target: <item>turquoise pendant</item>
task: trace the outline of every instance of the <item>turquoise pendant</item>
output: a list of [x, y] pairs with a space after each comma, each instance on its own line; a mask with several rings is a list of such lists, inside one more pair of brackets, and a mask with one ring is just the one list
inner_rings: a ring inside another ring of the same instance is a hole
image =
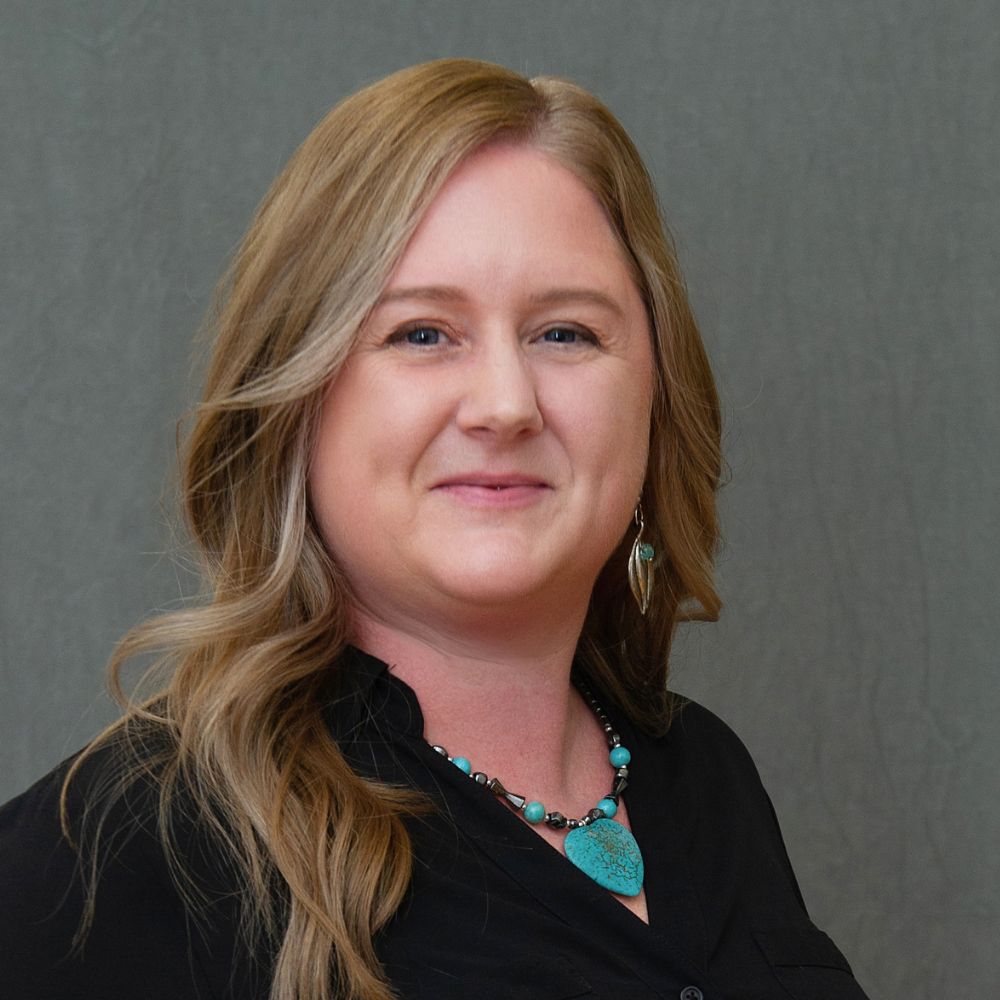
[[633, 897], [641, 892], [644, 874], [644, 863], [637, 843], [631, 832], [618, 822], [604, 818], [574, 829], [567, 834], [564, 846], [566, 857], [587, 875], [605, 889], [618, 894]]

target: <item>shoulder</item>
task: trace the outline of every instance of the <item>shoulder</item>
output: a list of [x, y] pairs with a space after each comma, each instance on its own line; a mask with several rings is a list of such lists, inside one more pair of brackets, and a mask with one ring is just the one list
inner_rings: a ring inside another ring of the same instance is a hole
[[693, 700], [678, 696], [670, 727], [665, 738], [675, 752], [683, 752], [688, 762], [724, 775], [729, 774], [735, 776], [751, 773], [756, 777], [757, 769], [750, 752], [740, 738], [727, 723], [706, 707]]
[[719, 828], [718, 836], [735, 841], [746, 838], [759, 845], [770, 844], [785, 864], [786, 854], [773, 804], [763, 784], [756, 764], [748, 748], [728, 724], [706, 707], [690, 699], [679, 699], [670, 727], [664, 737], [656, 741], [664, 775], [669, 776], [671, 792], [691, 817], [698, 817], [704, 825]]
[[[195, 931], [189, 907], [175, 883], [160, 834], [159, 793], [155, 770], [128, 772], [129, 761], [120, 745], [109, 744], [85, 758], [68, 787], [65, 810], [72, 841], [65, 836], [59, 812], [63, 784], [74, 759], [66, 761], [0, 809], [0, 953], [6, 983], [21, 1000], [55, 996], [81, 998], [135, 995], [138, 990], [151, 1000], [216, 995], [201, 951], [191, 943], [205, 938]], [[122, 775], [130, 773], [134, 776], [123, 785]]]
[[709, 709], [689, 699], [681, 699], [668, 732], [659, 742], [666, 768], [673, 774], [672, 792], [686, 823], [695, 831], [699, 849], [714, 867], [728, 867], [743, 880], [750, 873], [767, 873], [768, 886], [784, 885], [798, 906], [804, 910], [801, 894], [790, 863], [778, 820], [770, 797], [763, 784], [751, 753], [730, 726]]
[[662, 743], [665, 758], [677, 758], [679, 775], [672, 817], [680, 829], [689, 867], [708, 926], [718, 928], [717, 967], [730, 967], [745, 975], [743, 945], [751, 939], [767, 961], [770, 974], [804, 996], [865, 997], [851, 977], [850, 966], [835, 944], [812, 924], [789, 858], [774, 808], [746, 745], [722, 719], [700, 704], [686, 699], [680, 706]]
[[49, 877], [54, 883], [83, 875], [89, 853], [101, 859], [109, 882], [120, 869], [144, 870], [150, 878], [162, 878], [165, 872], [158, 828], [159, 796], [155, 767], [166, 747], [146, 744], [144, 752], [115, 739], [86, 754], [80, 753], [66, 760], [17, 797], [0, 807], [0, 885], [7, 886], [13, 881], [33, 884], [37, 892]]
[[[119, 774], [114, 751], [109, 748], [96, 752], [79, 767], [75, 778], [68, 786], [65, 807], [69, 836], [64, 832], [62, 822], [62, 792], [67, 777], [77, 758], [68, 759], [40, 779], [26, 791], [0, 807], [0, 888], [5, 889], [4, 897], [26, 907], [49, 882], [54, 890], [64, 882], [68, 883], [79, 876], [83, 863], [80, 847], [91, 830], [98, 829], [119, 862], [127, 860], [132, 865], [153, 846], [149, 831], [150, 796], [147, 789], [135, 785], [102, 815], [100, 802], [112, 800], [106, 795]], [[11, 919], [10, 907], [5, 907], [3, 917], [8, 924]], [[27, 890], [22, 895], [13, 890], [20, 888]]]
[[128, 818], [129, 829], [140, 830], [144, 825], [143, 818], [153, 806], [152, 785], [148, 779], [130, 782], [120, 797], [109, 795], [126, 769], [126, 758], [122, 747], [117, 741], [103, 746], [88, 755], [81, 752], [65, 760], [22, 793], [0, 807], [0, 843], [5, 849], [1, 860], [6, 861], [7, 850], [33, 850], [41, 840], [62, 839], [61, 802], [63, 787], [72, 768], [77, 768], [73, 779], [66, 787], [66, 816], [72, 832], [77, 834], [87, 821], [94, 806], [99, 802], [118, 800], [113, 812], [122, 814], [117, 818]]

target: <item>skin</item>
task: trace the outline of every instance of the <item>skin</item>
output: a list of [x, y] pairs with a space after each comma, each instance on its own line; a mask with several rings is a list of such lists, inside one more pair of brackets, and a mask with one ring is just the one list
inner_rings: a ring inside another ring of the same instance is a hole
[[[420, 224], [324, 402], [310, 476], [311, 503], [324, 541], [346, 575], [356, 599], [355, 642], [386, 661], [419, 694], [427, 739], [470, 757], [475, 766], [571, 815], [581, 815], [608, 792], [611, 776], [606, 747], [593, 716], [568, 681], [572, 659], [596, 576], [629, 526], [646, 471], [653, 378], [651, 338], [645, 306], [598, 201], [571, 172], [529, 145], [491, 145], [473, 154], [450, 176]], [[562, 834], [533, 826], [544, 839], [561, 849]], [[622, 902], [645, 920], [644, 897]]]

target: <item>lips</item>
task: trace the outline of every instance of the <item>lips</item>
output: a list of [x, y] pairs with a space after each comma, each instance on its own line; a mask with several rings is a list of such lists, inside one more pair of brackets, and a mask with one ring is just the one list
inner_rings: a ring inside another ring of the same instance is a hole
[[520, 473], [471, 472], [448, 477], [435, 485], [432, 491], [467, 510], [477, 509], [489, 511], [512, 511], [530, 509], [551, 493], [551, 484], [537, 476]]
[[461, 474], [451, 477], [434, 484], [436, 489], [452, 487], [468, 487], [500, 491], [517, 488], [549, 488], [549, 484], [544, 479], [534, 476], [517, 473], [501, 474], [476, 472]]

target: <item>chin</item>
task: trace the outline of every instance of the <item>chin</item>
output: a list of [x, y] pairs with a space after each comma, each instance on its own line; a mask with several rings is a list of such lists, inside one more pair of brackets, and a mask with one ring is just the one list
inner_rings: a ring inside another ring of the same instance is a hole
[[519, 575], [515, 578], [504, 578], [502, 574], [490, 574], [484, 573], [470, 576], [452, 577], [440, 581], [439, 590], [451, 598], [483, 610], [514, 606], [538, 600], [539, 596], [545, 593], [545, 581]]
[[479, 551], [474, 558], [465, 557], [457, 564], [437, 567], [428, 574], [429, 581], [434, 589], [454, 599], [462, 600], [477, 606], [504, 605], [532, 599], [544, 592], [552, 574], [533, 567], [527, 558], [507, 556], [498, 557]]
[[585, 606], [589, 598], [593, 580], [583, 580], [578, 567], [533, 565], [528, 558], [508, 559], [500, 561], [477, 559], [473, 565], [467, 563], [459, 570], [439, 575], [435, 582], [437, 591], [480, 612], [509, 610], [526, 618], [542, 612], [550, 604], [571, 616], [578, 600]]

